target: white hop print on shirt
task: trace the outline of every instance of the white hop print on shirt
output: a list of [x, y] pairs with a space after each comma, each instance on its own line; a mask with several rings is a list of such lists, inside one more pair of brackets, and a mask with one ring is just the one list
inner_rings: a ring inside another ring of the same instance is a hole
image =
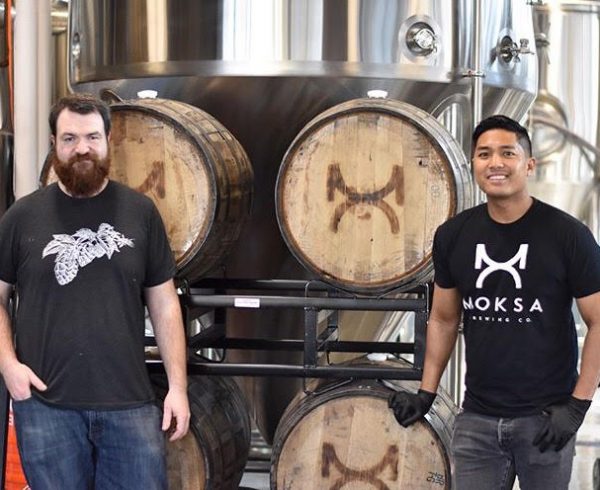
[[114, 252], [119, 252], [121, 248], [125, 246], [134, 247], [133, 240], [127, 238], [121, 233], [115, 230], [113, 226], [103, 222], [95, 232], [87, 228], [82, 228], [72, 235], [62, 234], [53, 235], [53, 240], [48, 243], [41, 254], [43, 258], [49, 255], [56, 254], [54, 270], [57, 281], [60, 285], [68, 284], [76, 277], [80, 267], [84, 267], [96, 259], [106, 255], [110, 260]]

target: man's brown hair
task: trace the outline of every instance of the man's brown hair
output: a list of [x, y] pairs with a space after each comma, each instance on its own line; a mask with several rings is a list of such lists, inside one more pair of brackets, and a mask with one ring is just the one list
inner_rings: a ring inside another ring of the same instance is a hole
[[81, 114], [98, 113], [103, 119], [105, 133], [107, 137], [111, 129], [110, 108], [105, 102], [91, 94], [87, 93], [74, 93], [61, 98], [55, 104], [52, 108], [49, 115], [49, 123], [52, 136], [56, 137], [57, 125], [57, 120], [61, 112], [65, 109]]

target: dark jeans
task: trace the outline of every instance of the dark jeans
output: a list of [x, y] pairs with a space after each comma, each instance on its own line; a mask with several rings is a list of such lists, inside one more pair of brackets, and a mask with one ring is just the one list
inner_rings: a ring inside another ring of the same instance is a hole
[[457, 416], [452, 444], [452, 450], [455, 468], [456, 490], [511, 490], [517, 475], [521, 490], [567, 490], [570, 478], [574, 454], [575, 438], [574, 436], [560, 452], [550, 449], [543, 453], [532, 442], [541, 426], [544, 415], [510, 418], [498, 418], [481, 415], [470, 412], [463, 412]]
[[156, 405], [148, 404], [134, 409], [116, 410], [72, 410], [46, 405], [33, 397], [23, 401], [12, 401], [18, 445], [24, 471], [32, 490], [137, 489], [166, 489], [165, 439], [160, 427], [161, 421], [161, 411]]

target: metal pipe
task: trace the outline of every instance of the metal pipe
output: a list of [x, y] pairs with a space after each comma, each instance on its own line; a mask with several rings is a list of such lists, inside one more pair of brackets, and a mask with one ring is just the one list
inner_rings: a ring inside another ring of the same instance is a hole
[[[304, 350], [304, 341], [289, 339], [276, 340], [264, 338], [224, 338], [222, 339], [196, 342], [190, 341], [189, 343], [195, 348], [203, 348], [208, 347], [218, 349], [262, 350], [286, 351], [296, 351], [300, 352]], [[332, 352], [353, 352], [398, 353], [410, 354], [415, 352], [415, 344], [411, 343], [389, 342], [329, 341], [319, 351]], [[154, 338], [152, 338], [152, 345], [156, 345]]]
[[37, 133], [37, 158], [34, 164], [35, 174], [35, 187], [37, 188], [38, 181], [37, 177], [40, 173], [50, 146], [50, 132], [47, 118], [51, 107], [53, 50], [52, 41], [52, 19], [51, 6], [49, 2], [39, 2], [39, 9], [37, 13], [37, 103], [36, 111], [39, 116], [37, 119], [38, 128]]
[[482, 116], [483, 75], [480, 57], [481, 35], [481, 0], [473, 0], [474, 17], [473, 36], [473, 61], [472, 92], [472, 120], [473, 128], [478, 124]]
[[52, 0], [51, 11], [52, 33], [53, 35], [65, 33], [67, 31], [68, 23], [68, 1], [64, 0]]
[[[481, 27], [482, 17], [480, 0], [473, 0], [473, 33], [472, 56], [473, 65], [470, 74], [472, 81], [471, 103], [472, 113], [472, 129], [480, 122], [482, 117], [483, 81], [484, 74], [480, 57], [481, 47]], [[446, 371], [448, 374], [448, 384], [447, 388], [455, 403], [459, 404], [462, 395], [463, 375], [462, 362], [463, 364], [463, 354], [461, 347], [462, 337], [457, 338], [457, 346], [452, 355], [450, 363]], [[475, 205], [485, 201], [482, 191], [476, 186], [474, 186], [474, 195]], [[472, 154], [471, 142], [469, 145], [469, 154]]]
[[384, 311], [419, 311], [424, 309], [426, 304], [423, 300], [403, 299], [363, 299], [345, 298], [292, 297], [284, 296], [213, 295], [201, 296], [195, 295], [184, 298], [184, 303], [189, 306], [197, 306], [256, 309], [269, 308], [280, 308], [284, 307], [293, 308], [325, 309], [361, 310]]
[[14, 48], [15, 52], [14, 79], [14, 95], [15, 157], [15, 185], [15, 197], [18, 198], [29, 193], [34, 190], [37, 179], [32, 163], [37, 160], [37, 126], [36, 109], [37, 95], [36, 91], [37, 71], [37, 24], [36, 20], [37, 4], [36, 0], [20, 0], [16, 10], [14, 26]]
[[[337, 294], [342, 294], [354, 295], [341, 290], [319, 280], [285, 279], [256, 279], [234, 278], [204, 278], [189, 286], [189, 294], [201, 294], [203, 288], [230, 290], [250, 289], [263, 290], [305, 291], [307, 293], [319, 291], [322, 292], [337, 292]], [[423, 294], [428, 292], [426, 286], [417, 283], [413, 288], [401, 291], [404, 293], [421, 293]], [[180, 286], [185, 289], [185, 285]]]
[[[563, 134], [576, 145], [593, 153], [597, 160], [600, 156], [600, 149], [586, 140], [582, 137], [565, 127], [560, 125], [548, 118], [534, 116], [530, 116], [530, 122], [533, 124], [541, 124], [555, 129]], [[594, 166], [591, 167], [596, 170]]]
[[[472, 67], [466, 72], [466, 76], [470, 77], [472, 86], [471, 95], [471, 107], [472, 129], [481, 121], [483, 109], [482, 110], [483, 98], [483, 80], [485, 73], [482, 69], [480, 52], [484, 50], [481, 47], [481, 22], [482, 24], [481, 4], [480, 0], [473, 0], [473, 38], [471, 58], [472, 58]], [[474, 186], [474, 204], [476, 205], [485, 201], [485, 197], [481, 190], [476, 186]], [[472, 153], [470, 138], [469, 137], [467, 146], [469, 155]]]
[[[235, 376], [277, 376], [307, 378], [342, 378], [377, 379], [420, 380], [422, 376], [422, 371], [409, 368], [387, 367], [341, 366], [335, 365], [306, 367], [299, 365], [271, 364], [208, 363], [191, 363], [187, 364], [188, 374]], [[146, 362], [150, 372], [164, 372], [164, 368], [161, 362]]]
[[49, 67], [49, 59], [51, 55], [51, 31], [50, 8], [48, 3], [35, 0], [20, 0], [16, 7], [14, 37], [14, 116], [15, 138], [15, 195], [17, 199], [35, 190], [38, 184], [39, 167], [43, 164], [48, 148], [49, 132], [45, 121], [50, 104], [50, 95], [51, 79]]

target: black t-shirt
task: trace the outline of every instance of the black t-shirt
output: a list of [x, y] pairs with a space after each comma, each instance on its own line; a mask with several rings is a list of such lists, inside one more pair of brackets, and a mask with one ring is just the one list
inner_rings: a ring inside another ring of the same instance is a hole
[[66, 407], [98, 409], [121, 408], [140, 404], [154, 399], [144, 361], [144, 288], [161, 284], [174, 276], [175, 265], [160, 215], [150, 199], [112, 180], [99, 195], [89, 198], [71, 198], [53, 184], [17, 201], [0, 221], [0, 280], [17, 285], [18, 307], [15, 322], [17, 356], [48, 385], [48, 391], [35, 393], [44, 401]]
[[490, 218], [485, 204], [467, 210], [440, 226], [435, 235], [433, 251], [436, 285], [445, 288], [457, 288], [462, 298], [467, 371], [465, 379], [466, 391], [463, 407], [467, 410], [500, 417], [520, 416], [538, 413], [544, 406], [561, 400], [571, 394], [577, 379], [577, 339], [572, 310], [573, 299], [587, 296], [600, 290], [600, 249], [587, 227], [569, 215], [535, 199], [531, 207], [523, 217], [511, 224], [499, 224]]

